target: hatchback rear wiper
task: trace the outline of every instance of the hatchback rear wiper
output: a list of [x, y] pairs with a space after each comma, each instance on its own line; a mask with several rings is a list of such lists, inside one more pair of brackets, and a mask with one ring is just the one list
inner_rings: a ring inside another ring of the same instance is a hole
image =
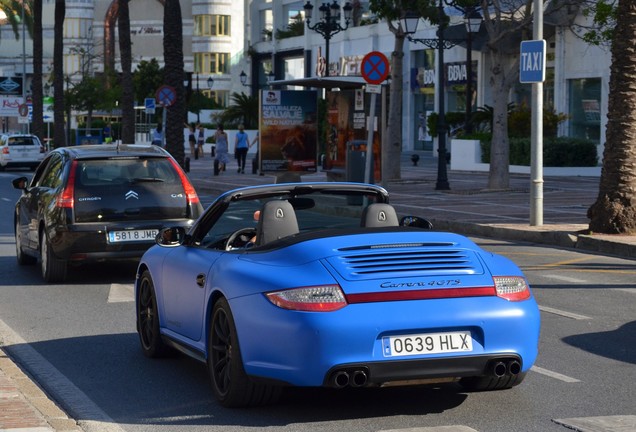
[[131, 183], [148, 182], [164, 182], [165, 180], [160, 178], [154, 177], [137, 177], [130, 180]]

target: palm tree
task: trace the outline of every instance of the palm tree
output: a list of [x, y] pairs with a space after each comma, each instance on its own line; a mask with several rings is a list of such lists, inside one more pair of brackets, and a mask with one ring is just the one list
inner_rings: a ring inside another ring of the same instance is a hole
[[[29, 5], [19, 0], [0, 0], [0, 10], [4, 13], [3, 15], [13, 31], [16, 40], [20, 39], [22, 16], [23, 11], [24, 13], [25, 25], [30, 34], [31, 34], [33, 23], [33, 19]], [[22, 9], [23, 5], [25, 6], [24, 12]]]
[[173, 88], [176, 93], [176, 98], [173, 104], [167, 108], [167, 113], [165, 129], [166, 148], [178, 162], [184, 164], [184, 143], [183, 126], [185, 122], [185, 93], [183, 82], [185, 76], [184, 71], [182, 24], [182, 15], [179, 0], [165, 0], [164, 13], [164, 37], [163, 41], [164, 53], [164, 78], [165, 84]]
[[54, 131], [54, 142], [57, 147], [66, 146], [65, 121], [64, 84], [63, 47], [65, 8], [65, 0], [55, 0], [54, 23], [54, 45], [53, 64], [54, 78], [53, 82], [54, 94], [54, 122], [55, 126]]
[[43, 86], [43, 39], [42, 16], [42, 0], [33, 0], [33, 66], [32, 89], [32, 107], [33, 111], [32, 132], [43, 141], [44, 135], [43, 104], [43, 94], [42, 90]]
[[237, 126], [242, 123], [247, 129], [254, 129], [258, 128], [258, 124], [259, 102], [257, 97], [247, 95], [243, 93], [233, 93], [231, 97], [232, 99], [232, 105], [223, 111], [219, 117], [221, 122], [226, 126]]
[[631, 1], [622, 0], [618, 1], [618, 10], [612, 43], [612, 64], [610, 70], [610, 78], [608, 104], [608, 119], [606, 133], [606, 138], [598, 197], [596, 201], [588, 210], [590, 221], [589, 227], [592, 232], [615, 234], [636, 234], [636, 172], [634, 168], [636, 163], [636, 89], [633, 85], [634, 76], [633, 72], [636, 68], [636, 57], [630, 54], [636, 49], [636, 40], [632, 37], [636, 31], [636, 10]]
[[119, 44], [121, 60], [122, 73], [121, 77], [122, 97], [121, 105], [122, 107], [122, 119], [121, 140], [125, 143], [134, 143], [135, 139], [135, 129], [134, 92], [131, 67], [132, 61], [132, 50], [130, 32], [129, 0], [118, 0], [119, 4], [118, 29], [119, 31]]

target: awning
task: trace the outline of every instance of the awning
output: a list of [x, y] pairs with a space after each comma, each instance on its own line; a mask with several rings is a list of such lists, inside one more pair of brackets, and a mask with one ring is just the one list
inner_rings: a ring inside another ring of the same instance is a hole
[[358, 89], [368, 84], [361, 76], [341, 76], [317, 77], [312, 77], [283, 80], [274, 80], [269, 84], [275, 87], [288, 86], [299, 86], [313, 88], [320, 88], [331, 89], [335, 88], [346, 89]]

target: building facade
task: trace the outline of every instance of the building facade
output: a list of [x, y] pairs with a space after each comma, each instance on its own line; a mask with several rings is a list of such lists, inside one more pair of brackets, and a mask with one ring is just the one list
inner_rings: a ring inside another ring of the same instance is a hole
[[[396, 41], [385, 22], [380, 22], [369, 10], [369, 1], [353, 1], [352, 19], [347, 29], [332, 36], [329, 41], [329, 64], [325, 65], [326, 38], [305, 26], [305, 0], [185, 0], [181, 3], [183, 23], [185, 78], [189, 87], [206, 93], [222, 105], [228, 106], [232, 92], [257, 95], [258, 90], [266, 87], [271, 73], [277, 81], [310, 77], [322, 74], [327, 67], [331, 76], [360, 76], [360, 60], [371, 51], [379, 51], [390, 57]], [[548, 48], [547, 77], [544, 87], [544, 105], [569, 116], [559, 129], [559, 135], [589, 138], [597, 141], [600, 156], [604, 144], [611, 56], [609, 50], [587, 44], [569, 30], [569, 23], [548, 23], [546, 37]], [[109, 66], [119, 70], [119, 59], [116, 0], [68, 0], [64, 32], [64, 74], [70, 82], [80, 82], [83, 73], [101, 73]], [[407, 41], [404, 46], [403, 68], [403, 151], [433, 150], [433, 140], [424, 127], [427, 115], [438, 110], [437, 51]], [[160, 0], [136, 0], [130, 3], [133, 69], [143, 60], [157, 59], [163, 66], [163, 8]], [[445, 51], [445, 103], [447, 112], [466, 110], [467, 51], [464, 43]], [[24, 59], [27, 94], [32, 72], [32, 42], [27, 36], [26, 49], [8, 27], [0, 25], [0, 77], [21, 77]], [[492, 105], [490, 86], [490, 61], [476, 42], [471, 51], [473, 108]], [[44, 0], [44, 82], [52, 72], [54, 1]], [[510, 93], [510, 102], [521, 103], [530, 101], [531, 85], [518, 83]], [[437, 27], [421, 25], [415, 38], [436, 38]], [[319, 2], [313, 2], [312, 24], [320, 19]], [[461, 27], [462, 17], [454, 16], [450, 24]], [[573, 17], [580, 24], [586, 19], [579, 13]], [[208, 77], [214, 78], [212, 88], [208, 88]], [[247, 79], [245, 85], [241, 81], [241, 74]]]

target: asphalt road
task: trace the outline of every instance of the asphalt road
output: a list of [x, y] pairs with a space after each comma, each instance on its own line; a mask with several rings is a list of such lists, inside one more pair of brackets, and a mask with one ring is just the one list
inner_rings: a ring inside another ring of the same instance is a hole
[[482, 432], [591, 430], [609, 432], [631, 423], [636, 431], [636, 392], [633, 384], [636, 380], [636, 272], [634, 261], [539, 245], [480, 238], [473, 239], [487, 249], [515, 260], [527, 274], [543, 313], [539, 360], [522, 385], [512, 390], [465, 394], [454, 384], [433, 388], [421, 387], [347, 390], [289, 389], [279, 405], [246, 410], [227, 410], [215, 403], [210, 390], [205, 366], [181, 355], [160, 361], [147, 359], [141, 353], [134, 327], [131, 279], [135, 265], [97, 265], [78, 268], [66, 284], [44, 285], [36, 268], [16, 266], [11, 211], [17, 195], [8, 182], [18, 173], [0, 173], [0, 260], [0, 337], [11, 353], [72, 417], [87, 431], [251, 431], [256, 428], [274, 431], [335, 431]]

